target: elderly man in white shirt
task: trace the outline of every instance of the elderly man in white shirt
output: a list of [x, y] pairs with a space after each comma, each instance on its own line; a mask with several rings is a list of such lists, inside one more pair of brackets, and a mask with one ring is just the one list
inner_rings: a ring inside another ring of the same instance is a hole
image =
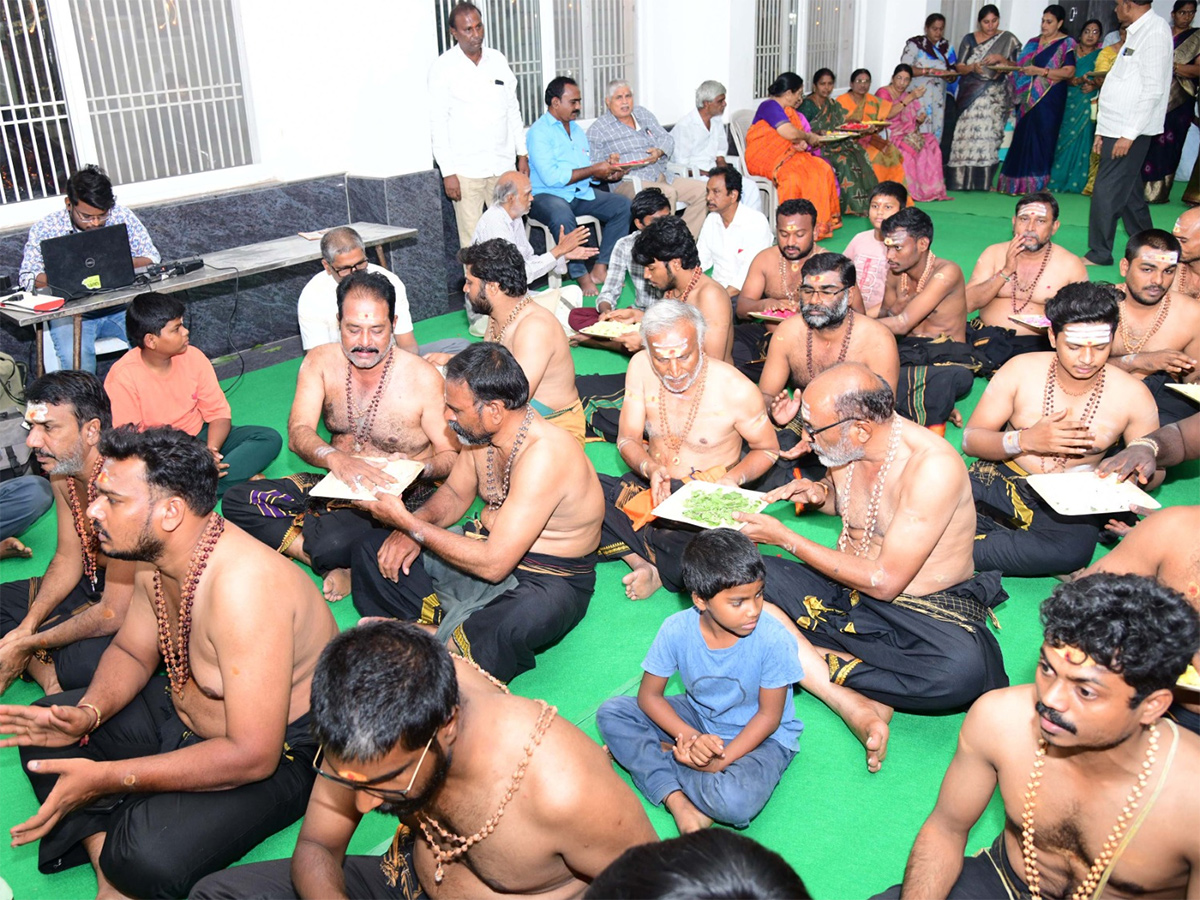
[[[567, 234], [562, 227], [555, 245], [542, 254], [536, 254], [528, 239], [523, 219], [529, 212], [533, 196], [530, 179], [519, 171], [509, 171], [499, 177], [492, 198], [492, 204], [479, 220], [473, 235], [472, 245], [497, 237], [515, 245], [525, 261], [526, 279], [530, 284], [553, 271], [561, 276], [567, 274], [567, 260], [588, 260], [598, 254], [598, 248], [586, 246], [591, 234], [584, 224]], [[582, 290], [574, 284], [533, 293], [535, 301], [553, 312], [565, 323], [565, 312], [582, 305]]]
[[712, 278], [725, 288], [732, 298], [737, 298], [745, 279], [754, 256], [774, 243], [775, 233], [763, 214], [740, 202], [743, 181], [740, 172], [729, 166], [718, 166], [710, 171], [706, 193], [708, 214], [697, 241], [702, 268], [706, 269], [712, 266]]
[[414, 335], [405, 285], [395, 274], [384, 268], [367, 261], [365, 247], [360, 235], [353, 228], [344, 226], [331, 229], [322, 236], [321, 247], [323, 271], [315, 275], [303, 288], [298, 300], [297, 311], [303, 349], [307, 352], [314, 347], [340, 340], [336, 292], [341, 281], [353, 272], [365, 270], [383, 275], [392, 283], [396, 294], [395, 340], [398, 346], [407, 351], [417, 353], [418, 347]]
[[1150, 0], [1116, 0], [1116, 16], [1126, 28], [1126, 40], [1104, 82], [1099, 97], [1094, 151], [1100, 158], [1089, 214], [1089, 249], [1084, 258], [1085, 265], [1112, 265], [1116, 220], [1121, 219], [1130, 235], [1153, 227], [1140, 173], [1152, 137], [1163, 132], [1174, 53], [1171, 31], [1164, 19], [1153, 13]]
[[[670, 131], [675, 143], [670, 161], [706, 176], [712, 168], [728, 165], [724, 154], [728, 151], [728, 138], [723, 120], [723, 113], [726, 108], [726, 87], [716, 80], [706, 80], [700, 84], [695, 93], [695, 108], [684, 115]], [[751, 190], [741, 201], [753, 209], [761, 211], [761, 199], [758, 190]]]
[[471, 3], [458, 3], [449, 14], [449, 30], [457, 44], [432, 63], [428, 78], [434, 158], [442, 172], [445, 192], [454, 205], [460, 244], [467, 247], [485, 206], [490, 204], [498, 176], [513, 168], [514, 162], [524, 175], [529, 171], [522, 118], [516, 93], [517, 79], [501, 52], [483, 46], [484, 30], [479, 9]]

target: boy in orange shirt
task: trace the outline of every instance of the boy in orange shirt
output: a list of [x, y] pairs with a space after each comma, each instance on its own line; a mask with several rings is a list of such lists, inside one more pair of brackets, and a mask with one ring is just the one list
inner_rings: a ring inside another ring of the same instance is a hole
[[126, 309], [126, 330], [131, 349], [111, 367], [104, 384], [112, 405], [114, 427], [129, 423], [145, 428], [166, 425], [185, 432], [204, 442], [216, 460], [220, 475], [218, 498], [231, 486], [261, 473], [280, 452], [283, 439], [274, 429], [260, 426], [232, 426], [231, 408], [220, 387], [213, 366], [201, 351], [191, 346], [183, 323], [184, 305], [172, 296], [150, 292], [137, 296]]

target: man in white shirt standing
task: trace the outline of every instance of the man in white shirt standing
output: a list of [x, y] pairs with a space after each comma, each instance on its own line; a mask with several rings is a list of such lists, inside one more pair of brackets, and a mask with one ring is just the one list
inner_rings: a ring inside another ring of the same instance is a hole
[[706, 196], [709, 213], [701, 230], [697, 243], [702, 268], [706, 269], [712, 266], [712, 278], [726, 289], [731, 298], [737, 298], [755, 256], [774, 242], [775, 233], [762, 213], [748, 207], [740, 201], [743, 183], [741, 174], [729, 166], [718, 166], [710, 171]]
[[518, 170], [527, 176], [529, 171], [522, 118], [516, 93], [517, 79], [501, 52], [484, 46], [484, 30], [479, 9], [470, 2], [459, 2], [449, 14], [449, 30], [457, 44], [432, 63], [428, 78], [431, 110], [433, 155], [442, 173], [446, 195], [453, 201], [461, 247], [468, 246], [484, 207], [490, 205], [498, 176], [513, 168], [515, 157]]
[[1127, 32], [1126, 40], [1100, 91], [1094, 151], [1101, 157], [1092, 196], [1089, 220], [1089, 249], [1083, 260], [1088, 265], [1111, 265], [1116, 223], [1119, 217], [1130, 235], [1154, 227], [1144, 195], [1140, 171], [1153, 136], [1163, 132], [1174, 53], [1171, 31], [1165, 20], [1153, 13], [1151, 0], [1116, 0], [1116, 16]]

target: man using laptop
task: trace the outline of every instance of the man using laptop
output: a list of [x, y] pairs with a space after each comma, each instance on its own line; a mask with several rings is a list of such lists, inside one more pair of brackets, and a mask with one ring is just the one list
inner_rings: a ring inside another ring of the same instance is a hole
[[[65, 208], [38, 220], [30, 229], [19, 273], [19, 285], [28, 291], [47, 286], [41, 243], [49, 239], [118, 224], [127, 225], [130, 252], [134, 268], [159, 262], [161, 258], [145, 227], [131, 210], [116, 203], [111, 181], [97, 165], [90, 165], [74, 173], [67, 182]], [[95, 340], [106, 337], [125, 338], [125, 310], [120, 308], [85, 316], [82, 320], [80, 369], [95, 372]], [[47, 359], [47, 370], [73, 367], [73, 326], [70, 317], [51, 321], [49, 331], [59, 363]]]

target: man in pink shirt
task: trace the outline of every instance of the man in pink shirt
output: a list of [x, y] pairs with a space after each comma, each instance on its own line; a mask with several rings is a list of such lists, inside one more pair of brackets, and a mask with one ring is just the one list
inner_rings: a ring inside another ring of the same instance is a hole
[[204, 354], [189, 344], [189, 333], [183, 324], [184, 304], [171, 296], [150, 292], [137, 296], [126, 309], [126, 330], [131, 349], [111, 367], [104, 384], [112, 405], [114, 427], [128, 423], [143, 428], [165, 425], [189, 433], [205, 443], [216, 461], [220, 475], [218, 498], [230, 487], [262, 472], [277, 456], [283, 443], [280, 434], [273, 429], [260, 426], [232, 426], [230, 406], [217, 380], [213, 366]]

